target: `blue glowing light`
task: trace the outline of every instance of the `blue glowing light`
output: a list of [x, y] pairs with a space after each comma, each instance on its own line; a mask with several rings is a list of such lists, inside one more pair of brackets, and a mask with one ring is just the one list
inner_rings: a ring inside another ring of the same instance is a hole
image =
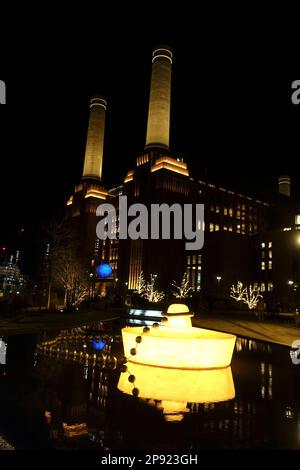
[[106, 344], [106, 341], [102, 341], [101, 337], [98, 341], [96, 340], [92, 340], [92, 347], [94, 350], [101, 351], [103, 350]]
[[107, 278], [107, 277], [111, 276], [112, 272], [112, 269], [110, 265], [108, 264], [102, 264], [98, 266], [96, 270], [99, 277], [103, 278]]

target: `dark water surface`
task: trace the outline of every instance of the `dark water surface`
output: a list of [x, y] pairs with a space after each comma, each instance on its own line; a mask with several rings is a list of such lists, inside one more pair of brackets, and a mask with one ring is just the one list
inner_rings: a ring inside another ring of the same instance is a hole
[[[0, 338], [0, 435], [17, 449], [79, 449], [121, 449], [166, 450], [254, 448], [265, 449], [300, 449], [300, 366], [292, 365], [289, 348], [238, 338], [231, 366], [233, 380], [230, 398], [225, 401], [212, 403], [204, 402], [208, 396], [201, 393], [190, 403], [192, 386], [199, 377], [191, 374], [184, 385], [186, 390], [181, 391], [179, 399], [168, 401], [168, 373], [163, 383], [159, 383], [146, 372], [137, 371], [134, 385], [128, 382], [128, 373], [123, 373], [123, 386], [119, 381], [121, 372], [119, 362], [123, 352], [120, 330], [117, 325], [100, 323], [61, 332], [39, 335], [20, 335]], [[142, 389], [145, 376], [148, 380], [146, 393], [153, 391], [153, 396], [135, 398], [131, 393], [134, 387]], [[223, 399], [228, 381], [214, 386], [214, 401], [218, 395]], [[125, 392], [118, 390], [118, 383]], [[212, 373], [212, 385], [215, 379]]]

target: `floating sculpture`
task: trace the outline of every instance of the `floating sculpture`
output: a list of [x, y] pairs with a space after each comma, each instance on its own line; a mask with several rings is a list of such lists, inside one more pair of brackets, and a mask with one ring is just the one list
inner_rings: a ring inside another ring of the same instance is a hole
[[[235, 335], [199, 328], [192, 327], [191, 320], [193, 316], [186, 305], [180, 304], [172, 304], [168, 309], [165, 316], [165, 320], [162, 325], [154, 324], [154, 328], [149, 328], [145, 327], [143, 331], [140, 327], [126, 327], [122, 329], [122, 333], [125, 355], [130, 362], [147, 365], [181, 369], [210, 369], [227, 367], [230, 365], [234, 348], [236, 337]], [[134, 348], [135, 343], [138, 347]]]

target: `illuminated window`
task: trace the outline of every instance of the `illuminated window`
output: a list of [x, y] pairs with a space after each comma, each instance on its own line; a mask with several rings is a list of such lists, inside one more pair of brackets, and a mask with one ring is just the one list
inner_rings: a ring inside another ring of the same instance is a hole
[[265, 251], [262, 251], [261, 255], [262, 259], [265, 259]]
[[263, 272], [266, 268], [266, 266], [265, 261], [262, 261], [261, 264], [261, 269]]
[[[195, 291], [195, 273], [196, 272], [192, 271], [191, 276], [191, 286], [193, 291]], [[193, 267], [193, 271], [195, 268], [196, 267]]]
[[271, 270], [272, 270], [272, 261], [269, 261], [268, 264], [268, 269]]
[[268, 291], [271, 292], [273, 291], [273, 284], [274, 283], [270, 282], [268, 284]]
[[228, 230], [232, 232], [233, 230], [232, 224], [231, 226], [229, 226]]
[[193, 255], [192, 260], [193, 258], [193, 264], [196, 264], [196, 255]]
[[215, 209], [216, 213], [220, 213], [220, 207], [218, 206], [216, 206], [216, 211]]
[[198, 269], [197, 273], [196, 277], [197, 275], [197, 282], [196, 280], [197, 286], [197, 291], [200, 291], [201, 289], [201, 270]]
[[201, 264], [202, 258], [201, 254], [198, 254], [198, 264], [202, 265]]
[[225, 231], [229, 230], [228, 229], [227, 226], [224, 226], [223, 229]]
[[239, 209], [237, 212], [237, 218], [240, 219], [241, 217], [241, 212]]
[[217, 223], [215, 226], [215, 231], [219, 231], [219, 226]]
[[233, 208], [229, 208], [229, 216], [232, 217], [233, 217]]
[[214, 230], [214, 224], [212, 223], [210, 223], [210, 232], [213, 232]]
[[142, 241], [140, 240], [132, 240], [131, 243], [130, 259], [129, 274], [129, 279], [128, 288], [131, 289], [137, 289], [139, 282], [139, 277], [141, 272], [142, 260]]
[[140, 190], [139, 185], [136, 181], [135, 183], [134, 194], [135, 197], [138, 197], [140, 193]]
[[228, 208], [226, 207], [224, 207], [224, 215], [226, 215], [227, 217], [228, 213]]
[[265, 248], [265, 243], [263, 243], [265, 242], [261, 243], [261, 248]]
[[265, 292], [266, 288], [265, 290], [265, 283], [261, 283], [261, 292]]
[[187, 257], [188, 263], [189, 266], [191, 263], [191, 257], [190, 255]]
[[295, 223], [296, 225], [300, 225], [300, 214], [298, 215], [296, 215], [295, 218]]
[[272, 242], [269, 242], [268, 244], [268, 248], [272, 248]]
[[269, 253], [269, 258], [272, 258], [272, 251], [270, 248]]

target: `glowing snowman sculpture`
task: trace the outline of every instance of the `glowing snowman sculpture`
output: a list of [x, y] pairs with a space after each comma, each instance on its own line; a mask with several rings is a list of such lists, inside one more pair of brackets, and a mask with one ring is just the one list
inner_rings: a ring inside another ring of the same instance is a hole
[[141, 364], [172, 368], [189, 369], [201, 369], [222, 368], [230, 365], [235, 344], [236, 337], [235, 335], [199, 328], [192, 327], [191, 320], [193, 314], [189, 312], [189, 308], [185, 305], [181, 304], [172, 304], [168, 309], [166, 316], [167, 322], [158, 328], [152, 328], [149, 333], [143, 335], [142, 342], [136, 355], [132, 356], [130, 352], [136, 342], [136, 337], [141, 334], [141, 328], [137, 327], [127, 327], [122, 329], [122, 333], [125, 355], [132, 362]]
[[[166, 322], [158, 328], [153, 328], [143, 334], [140, 345], [136, 340], [141, 337], [141, 327], [127, 327], [122, 330], [122, 334], [125, 354], [128, 359], [127, 366], [128, 372], [134, 377], [139, 397], [144, 399], [159, 400], [166, 419], [170, 421], [181, 420], [184, 414], [189, 411], [186, 403], [204, 403], [225, 401], [234, 398], [235, 390], [230, 365], [235, 344], [236, 336], [200, 328], [192, 328], [191, 319], [192, 315], [186, 305], [174, 304], [169, 307], [166, 316]], [[121, 374], [118, 387], [122, 391], [127, 394], [132, 394], [132, 386], [126, 374]], [[137, 344], [137, 348], [132, 347]]]

